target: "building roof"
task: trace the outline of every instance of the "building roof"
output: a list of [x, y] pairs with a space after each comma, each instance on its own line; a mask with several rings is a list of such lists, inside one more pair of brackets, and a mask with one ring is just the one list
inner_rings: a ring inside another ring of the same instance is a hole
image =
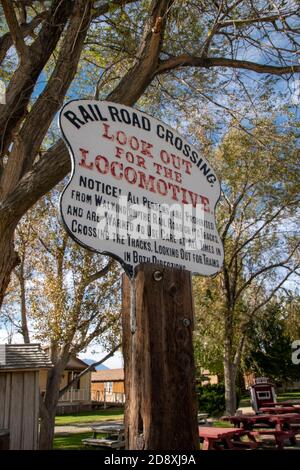
[[[87, 363], [76, 356], [71, 356], [69, 359], [65, 368], [66, 371], [82, 371], [86, 369], [90, 364]], [[50, 347], [48, 346], [44, 346], [43, 350], [50, 358]], [[96, 369], [92, 368], [91, 371], [95, 370]]]
[[120, 368], [121, 369], [115, 369], [101, 370], [92, 373], [92, 382], [109, 382], [124, 381], [124, 369]]
[[[65, 370], [85, 370], [90, 365], [77, 357], [74, 356], [70, 358], [66, 366]], [[94, 368], [91, 370], [95, 370]]]
[[6, 345], [2, 344], [0, 347], [0, 372], [4, 371], [15, 370], [30, 370], [49, 369], [53, 367], [53, 365], [48, 356], [46, 352], [45, 353], [39, 344], [12, 344]]

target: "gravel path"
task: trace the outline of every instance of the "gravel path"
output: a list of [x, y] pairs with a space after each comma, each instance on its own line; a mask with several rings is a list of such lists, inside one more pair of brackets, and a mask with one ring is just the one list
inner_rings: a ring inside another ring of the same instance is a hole
[[116, 424], [120, 424], [123, 422], [120, 420], [108, 420], [106, 421], [100, 421], [85, 423], [74, 423], [69, 425], [55, 426], [55, 435], [63, 435], [77, 433], [92, 432], [92, 427], [95, 426], [99, 426], [104, 424], [107, 425]]

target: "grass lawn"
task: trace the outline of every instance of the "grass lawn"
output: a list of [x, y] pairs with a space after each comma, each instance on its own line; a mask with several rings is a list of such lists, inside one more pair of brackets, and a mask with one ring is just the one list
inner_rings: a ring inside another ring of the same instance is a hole
[[232, 427], [231, 423], [227, 421], [222, 421], [214, 420], [212, 425], [215, 427], [225, 428]]
[[300, 400], [300, 391], [297, 391], [293, 392], [289, 392], [283, 393], [278, 395], [278, 401], [287, 401], [293, 399], [295, 399]]
[[[111, 408], [104, 410], [95, 410], [61, 416], [57, 416], [55, 421], [57, 426], [72, 425], [76, 423], [84, 423], [99, 422], [107, 420], [122, 420], [124, 416], [124, 408]], [[89, 438], [91, 437], [91, 432], [85, 433], [77, 433], [66, 435], [59, 435], [54, 437], [54, 449], [69, 450], [77, 450], [90, 449], [82, 444], [82, 439]], [[287, 401], [291, 399], [300, 399], [300, 391], [296, 392], [289, 392], [277, 395], [278, 401]], [[227, 427], [231, 425], [225, 421], [214, 420], [213, 426], [220, 427]], [[242, 398], [238, 407], [246, 406], [250, 406], [250, 398]]]
[[[91, 437], [91, 432], [87, 433], [79, 433], [60, 436], [54, 436], [54, 444], [53, 448], [61, 450], [88, 450], [92, 448], [87, 447], [82, 444], [82, 439], [89, 438]], [[214, 421], [212, 426], [221, 427], [230, 427], [230, 424], [227, 422], [218, 421]], [[92, 449], [100, 450], [99, 448], [93, 447]]]
[[87, 433], [80, 433], [72, 434], [61, 436], [55, 436], [54, 439], [54, 443], [53, 448], [55, 449], [68, 450], [79, 450], [88, 449], [81, 443], [82, 439], [89, 438], [91, 437], [91, 432]]
[[124, 408], [111, 408], [104, 410], [95, 410], [82, 412], [74, 414], [68, 414], [61, 416], [57, 416], [55, 420], [55, 425], [60, 426], [71, 425], [75, 423], [88, 423], [95, 422], [99, 421], [99, 422], [107, 420], [122, 420], [124, 415]]

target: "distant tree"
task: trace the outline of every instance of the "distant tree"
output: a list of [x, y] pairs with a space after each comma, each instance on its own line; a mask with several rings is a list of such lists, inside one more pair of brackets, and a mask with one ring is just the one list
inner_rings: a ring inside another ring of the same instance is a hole
[[200, 280], [200, 278], [194, 278], [194, 300], [195, 306], [196, 326], [194, 334], [194, 349], [198, 377], [206, 369], [212, 375], [224, 376], [224, 363], [223, 359], [224, 343], [224, 324], [222, 308], [223, 302], [221, 281], [221, 277], [211, 279]]
[[248, 339], [245, 358], [244, 362], [246, 370], [251, 371], [258, 375], [270, 377], [275, 383], [280, 384], [300, 380], [300, 368], [292, 363], [292, 339], [288, 334], [286, 330], [285, 307], [285, 302], [279, 299], [275, 299], [269, 304], [264, 307], [257, 317], [254, 318], [251, 325], [251, 334]]
[[300, 301], [299, 290], [294, 291], [288, 291], [286, 296], [286, 300], [284, 305], [284, 309], [282, 313], [285, 321], [284, 323], [286, 332], [290, 337], [292, 341], [296, 340], [300, 340]]
[[[206, 352], [217, 351], [215, 359], [217, 365], [223, 353], [226, 408], [227, 414], [233, 414], [236, 409], [236, 379], [247, 338], [251, 333], [251, 327], [253, 319], [281, 288], [286, 286], [288, 280], [299, 276], [299, 201], [297, 169], [298, 165], [297, 134], [290, 133], [280, 133], [271, 120], [260, 121], [252, 130], [252, 136], [232, 126], [215, 153], [215, 166], [222, 178], [222, 191], [218, 214], [219, 227], [226, 255], [219, 281], [197, 278], [193, 281], [196, 298], [196, 315], [200, 331], [205, 331], [207, 343]], [[200, 333], [199, 342], [204, 338]]]
[[[68, 236], [57, 219], [57, 203], [59, 192], [54, 191], [42, 199], [18, 226], [16, 242], [22, 255], [21, 265], [15, 271], [14, 295], [8, 296], [4, 304], [4, 312], [10, 312], [14, 309], [19, 295], [20, 315], [14, 315], [13, 322], [17, 331], [23, 334], [24, 341], [37, 340], [47, 347], [54, 367], [49, 371], [45, 394], [40, 405], [41, 422], [40, 427], [40, 449], [52, 449], [55, 414], [59, 398], [84, 374], [93, 368], [87, 366], [86, 370], [64, 389], [60, 389], [61, 378], [70, 357], [84, 351], [90, 344], [100, 343], [108, 352], [108, 358], [120, 347], [120, 271], [116, 263], [79, 247]], [[34, 276], [27, 277], [27, 272], [34, 272]]]
[[1, 323], [10, 324], [14, 335], [18, 333], [22, 335], [25, 344], [30, 343], [30, 337], [28, 325], [28, 297], [32, 290], [32, 286], [31, 282], [35, 273], [36, 251], [36, 232], [33, 227], [38, 224], [34, 216], [34, 211], [29, 211], [23, 219], [21, 224], [16, 227], [16, 238], [15, 242], [18, 250], [19, 264], [15, 269], [8, 289], [7, 289], [1, 313]]

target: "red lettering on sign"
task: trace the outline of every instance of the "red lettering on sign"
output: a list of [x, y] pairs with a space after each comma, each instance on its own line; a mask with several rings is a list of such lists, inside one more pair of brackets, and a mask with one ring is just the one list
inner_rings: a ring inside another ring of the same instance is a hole
[[95, 164], [97, 171], [101, 174], [107, 174], [109, 170], [109, 163], [106, 157], [99, 155], [98, 154], [95, 158]]
[[[175, 180], [176, 183], [182, 183], [182, 177], [181, 173], [170, 168], [154, 162], [152, 169], [156, 169], [156, 176], [147, 174], [146, 162], [145, 158], [140, 155], [135, 155], [129, 151], [125, 153], [121, 147], [116, 147], [116, 158], [120, 159], [123, 155], [130, 167], [119, 161], [111, 161], [108, 157], [101, 155], [96, 155], [93, 162], [86, 162], [90, 151], [80, 148], [82, 158], [79, 165], [92, 171], [95, 165], [95, 170], [102, 175], [106, 175], [110, 173], [116, 180], [124, 180], [131, 185], [136, 185], [140, 188], [153, 193], [157, 193], [164, 197], [168, 196], [174, 201], [184, 204], [191, 204], [195, 209], [199, 203], [202, 205], [205, 212], [210, 212], [209, 201], [207, 197], [198, 194], [168, 180]], [[162, 159], [178, 165], [181, 160], [171, 158], [167, 151], [163, 150], [161, 154]], [[126, 137], [124, 132], [118, 131], [116, 141]], [[190, 171], [190, 166], [185, 164], [185, 160], [181, 159], [187, 173]], [[136, 170], [132, 164], [146, 171]], [[159, 179], [156, 178], [159, 174]]]
[[171, 183], [168, 184], [169, 187], [172, 191], [172, 196], [171, 196], [173, 200], [178, 201], [177, 195], [181, 192], [181, 188], [178, 186]]
[[123, 178], [123, 174], [122, 172], [118, 175], [116, 173], [116, 168], [119, 168], [121, 172], [124, 169], [123, 168], [123, 164], [118, 162], [112, 162], [111, 167], [111, 172], [112, 176], [118, 180], [121, 180]]
[[137, 174], [133, 167], [126, 167], [124, 174], [125, 177], [127, 182], [131, 184], [135, 184], [137, 180]]
[[114, 140], [114, 136], [113, 135], [109, 135], [108, 130], [109, 132], [110, 127], [111, 126], [107, 124], [103, 124], [104, 128], [104, 133], [102, 134], [102, 138], [103, 137], [110, 140]]
[[153, 156], [151, 152], [149, 150], [153, 148], [153, 144], [151, 144], [143, 140], [141, 140], [141, 152], [142, 154], [147, 156], [151, 158], [153, 158]]
[[143, 189], [145, 189], [149, 191], [154, 193], [156, 192], [155, 189], [154, 185], [155, 181], [155, 177], [151, 175], [147, 176], [144, 172], [139, 171], [138, 173], [139, 175], [139, 184], [138, 186]]
[[80, 162], [79, 161], [79, 166], [81, 166], [87, 169], [92, 170], [93, 168], [93, 162], [91, 162], [87, 164], [86, 160], [89, 153], [89, 151], [85, 149], [81, 148], [79, 148], [79, 149], [81, 153], [82, 158]]

